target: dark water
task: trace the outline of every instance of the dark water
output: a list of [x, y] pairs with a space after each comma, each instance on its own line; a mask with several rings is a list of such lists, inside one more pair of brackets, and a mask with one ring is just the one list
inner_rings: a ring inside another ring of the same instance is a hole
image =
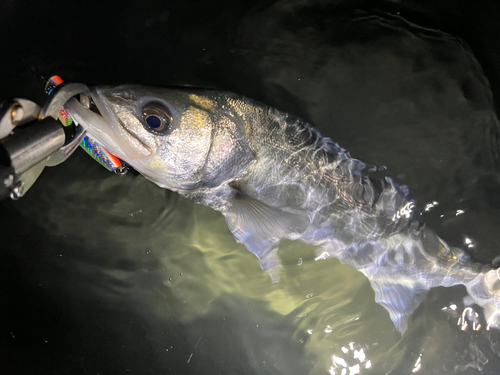
[[[464, 306], [465, 288], [435, 288], [413, 315], [403, 338], [394, 328], [386, 311], [376, 303], [368, 281], [359, 273], [333, 259], [314, 262], [314, 248], [293, 242], [283, 243], [279, 252], [285, 264], [280, 285], [273, 285], [252, 254], [233, 240], [221, 215], [161, 189], [137, 175], [114, 176], [79, 151], [66, 164], [46, 170], [27, 196], [17, 202], [0, 202], [2, 299], [1, 310], [2, 373], [11, 374], [404, 374], [500, 374], [500, 332], [486, 329], [481, 308]], [[135, 82], [144, 84], [216, 87], [241, 93], [303, 117], [365, 162], [387, 166], [387, 174], [409, 187], [425, 222], [452, 246], [466, 247], [474, 258], [488, 263], [499, 255], [500, 201], [498, 95], [500, 84], [499, 8], [494, 2], [369, 2], [282, 1], [273, 3], [221, 2], [170, 2], [149, 1], [113, 3], [2, 3], [0, 17], [3, 40], [1, 98], [14, 95], [43, 101], [42, 87], [30, 69], [47, 77], [57, 73], [66, 79], [91, 84]], [[460, 317], [477, 312], [482, 326], [463, 326]], [[427, 212], [425, 205], [436, 202]]]

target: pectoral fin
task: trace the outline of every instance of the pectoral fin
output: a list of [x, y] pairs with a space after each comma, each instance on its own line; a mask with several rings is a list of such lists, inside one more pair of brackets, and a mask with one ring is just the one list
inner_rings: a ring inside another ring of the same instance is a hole
[[370, 279], [371, 285], [375, 292], [375, 301], [386, 309], [389, 313], [390, 317], [398, 331], [402, 334], [405, 332], [408, 326], [408, 318], [417, 308], [424, 299], [428, 290], [424, 287], [417, 283], [409, 284], [402, 284], [401, 281], [379, 280]]
[[277, 253], [279, 243], [282, 238], [295, 238], [306, 229], [309, 224], [309, 219], [307, 215], [302, 213], [288, 212], [278, 208], [269, 206], [253, 198], [237, 193], [229, 200], [232, 205], [231, 210], [225, 213], [226, 221], [229, 228], [237, 240], [244, 244], [247, 248], [259, 258], [262, 269], [267, 271], [274, 282], [279, 281], [279, 270], [281, 263]]

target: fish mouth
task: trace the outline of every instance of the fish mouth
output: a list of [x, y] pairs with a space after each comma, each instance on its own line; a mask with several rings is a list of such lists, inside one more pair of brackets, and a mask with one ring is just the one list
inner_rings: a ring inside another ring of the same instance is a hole
[[101, 144], [113, 154], [126, 161], [143, 159], [153, 155], [153, 149], [139, 139], [127, 129], [112, 109], [99, 87], [90, 88], [90, 96], [93, 103], [87, 106], [83, 104], [75, 98], [69, 100], [64, 106], [68, 113], [75, 122], [82, 126], [93, 139]]

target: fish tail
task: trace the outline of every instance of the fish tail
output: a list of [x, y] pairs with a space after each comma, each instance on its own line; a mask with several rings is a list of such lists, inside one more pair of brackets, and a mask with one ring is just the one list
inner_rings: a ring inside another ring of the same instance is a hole
[[436, 265], [440, 267], [442, 273], [446, 272], [442, 279], [437, 278], [439, 284], [430, 286], [440, 286], [449, 287], [455, 285], [464, 285], [470, 298], [467, 298], [468, 301], [477, 304], [483, 308], [485, 319], [489, 327], [500, 329], [500, 269], [492, 267], [486, 264], [481, 264], [472, 260], [470, 256], [463, 250], [455, 247], [450, 247], [431, 230], [425, 229], [422, 234], [424, 248], [427, 254], [436, 258]]
[[491, 327], [499, 329], [500, 327], [500, 269], [490, 269], [486, 271], [481, 272], [479, 276], [465, 285], [467, 289], [469, 296], [472, 297], [474, 303], [475, 303], [483, 308], [486, 321], [488, 325], [487, 328]]
[[334, 239], [322, 248], [323, 254], [336, 257], [342, 262], [356, 268], [367, 277], [375, 293], [375, 301], [387, 310], [396, 328], [402, 333], [406, 332], [409, 318], [425, 298], [428, 291], [434, 287], [450, 287], [456, 285], [464, 285], [473, 301], [484, 309], [485, 318], [490, 327], [500, 328], [500, 270], [476, 263], [461, 249], [449, 246], [431, 230], [426, 228], [416, 228], [416, 223], [407, 230], [382, 239], [353, 244], [346, 247]]

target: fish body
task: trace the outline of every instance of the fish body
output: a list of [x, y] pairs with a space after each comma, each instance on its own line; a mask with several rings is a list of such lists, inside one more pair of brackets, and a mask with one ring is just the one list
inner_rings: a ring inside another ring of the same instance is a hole
[[432, 287], [464, 284], [473, 300], [483, 307], [488, 324], [493, 327], [500, 326], [500, 271], [471, 261], [461, 249], [450, 247], [430, 230], [420, 226], [412, 218], [413, 202], [407, 198], [408, 189], [396, 185], [391, 179], [373, 180], [368, 175], [375, 168], [351, 157], [347, 151], [297, 117], [232, 93], [211, 90], [165, 89], [128, 85], [112, 87], [95, 87], [91, 94], [99, 113], [91, 112], [75, 100], [68, 102], [66, 108], [74, 120], [86, 128], [93, 138], [158, 186], [172, 190], [192, 200], [221, 212], [234, 236], [259, 258], [262, 269], [266, 270], [274, 282], [278, 281], [281, 264], [278, 255], [279, 242], [283, 239], [297, 240], [318, 246], [317, 259], [334, 257], [362, 272], [369, 280], [375, 292], [376, 301], [386, 308], [397, 329], [402, 333], [406, 330], [409, 317]]

